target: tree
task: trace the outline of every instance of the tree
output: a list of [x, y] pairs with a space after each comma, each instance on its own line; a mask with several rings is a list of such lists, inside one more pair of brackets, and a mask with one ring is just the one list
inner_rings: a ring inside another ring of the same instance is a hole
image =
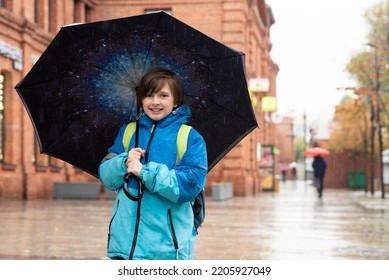
[[368, 88], [375, 90], [376, 94], [376, 100], [380, 115], [380, 124], [384, 130], [385, 135], [383, 135], [384, 143], [383, 142], [384, 148], [389, 148], [389, 140], [388, 136], [389, 128], [389, 116], [388, 112], [389, 98], [388, 99], [389, 91], [389, 0], [386, 0], [371, 7], [366, 13], [366, 20], [370, 26], [370, 30], [368, 36], [369, 40], [368, 44], [371, 48], [370, 57], [370, 65], [371, 69], [375, 69], [375, 75], [370, 78], [370, 87]]
[[[348, 64], [346, 68], [352, 78], [356, 82], [357, 87], [353, 89], [355, 96], [358, 96], [358, 100], [353, 102], [344, 100], [337, 108], [335, 119], [338, 129], [332, 133], [331, 147], [339, 151], [365, 151], [366, 139], [362, 141], [363, 137], [352, 130], [352, 123], [358, 126], [354, 120], [359, 120], [360, 133], [365, 133], [365, 139], [368, 132], [376, 127], [370, 125], [375, 122], [366, 123], [367, 117], [374, 117], [373, 121], [377, 121], [376, 118], [378, 112], [380, 115], [379, 123], [383, 128], [384, 148], [389, 148], [388, 136], [389, 128], [389, 116], [388, 112], [389, 102], [389, 0], [386, 0], [372, 6], [365, 14], [366, 20], [370, 27], [368, 35], [368, 41], [364, 43], [370, 47], [363, 51], [353, 56]], [[345, 144], [343, 136], [352, 135], [356, 139], [355, 143], [350, 146]], [[364, 128], [361, 128], [362, 124]], [[360, 147], [356, 146], [363, 145]]]
[[370, 129], [370, 125], [368, 121], [368, 116], [366, 108], [367, 105], [365, 101], [360, 98], [356, 99], [350, 98], [345, 98], [342, 103], [336, 107], [335, 117], [336, 127], [332, 130], [328, 144], [328, 148], [336, 152], [340, 152], [365, 153], [368, 149], [368, 144], [367, 133]]
[[[369, 151], [371, 160], [371, 182], [370, 182], [372, 193], [374, 192], [373, 186], [375, 170], [375, 156], [378, 155], [381, 159], [381, 186], [383, 198], [384, 192], [382, 172], [382, 150], [389, 147], [389, 117], [387, 109], [389, 104], [389, 0], [374, 5], [366, 12], [365, 17], [370, 29], [367, 42], [365, 42], [366, 50], [362, 51], [351, 58], [347, 66], [347, 71], [358, 86], [352, 90], [357, 100], [344, 100], [337, 108], [335, 119], [337, 127], [330, 136], [330, 146], [333, 150], [356, 153], [360, 152], [366, 155]], [[375, 145], [377, 138], [379, 146]]]

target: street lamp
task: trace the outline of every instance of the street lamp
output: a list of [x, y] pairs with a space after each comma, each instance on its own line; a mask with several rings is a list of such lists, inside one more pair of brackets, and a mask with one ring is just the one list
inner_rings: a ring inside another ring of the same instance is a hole
[[378, 51], [378, 47], [372, 43], [368, 43], [366, 44], [374, 49], [375, 59], [375, 85], [374, 89], [376, 97], [377, 102], [377, 106], [375, 118], [376, 118], [378, 135], [379, 147], [379, 154], [380, 162], [379, 166], [380, 174], [380, 181], [381, 197], [385, 199], [385, 189], [383, 179], [383, 148], [382, 129], [380, 117], [381, 110], [380, 101], [379, 91], [380, 89], [380, 79]]

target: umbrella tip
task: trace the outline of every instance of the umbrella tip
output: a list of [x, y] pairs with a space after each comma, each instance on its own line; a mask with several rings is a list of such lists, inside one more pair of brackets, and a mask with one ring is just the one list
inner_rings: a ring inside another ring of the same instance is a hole
[[62, 29], [64, 27], [68, 27], [78, 25], [84, 24], [80, 22], [76, 22], [76, 23], [67, 24], [62, 26]]

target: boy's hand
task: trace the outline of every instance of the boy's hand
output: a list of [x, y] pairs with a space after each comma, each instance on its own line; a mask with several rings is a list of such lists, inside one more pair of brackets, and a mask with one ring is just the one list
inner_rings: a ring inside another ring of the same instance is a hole
[[131, 173], [139, 177], [141, 170], [143, 166], [140, 162], [141, 158], [144, 156], [145, 152], [145, 151], [140, 148], [134, 148], [130, 150], [128, 154], [128, 158], [126, 162], [127, 172], [130, 173]]

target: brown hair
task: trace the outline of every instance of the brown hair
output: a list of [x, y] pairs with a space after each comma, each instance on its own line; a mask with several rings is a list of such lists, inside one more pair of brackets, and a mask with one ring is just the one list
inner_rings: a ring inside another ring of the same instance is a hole
[[174, 103], [180, 105], [187, 102], [185, 100], [184, 89], [183, 84], [180, 78], [173, 72], [164, 68], [158, 67], [150, 69], [142, 78], [139, 85], [136, 90], [137, 94], [137, 100], [138, 106], [142, 106], [142, 100], [151, 94], [158, 92], [167, 82], [170, 87], [172, 91], [173, 95]]

